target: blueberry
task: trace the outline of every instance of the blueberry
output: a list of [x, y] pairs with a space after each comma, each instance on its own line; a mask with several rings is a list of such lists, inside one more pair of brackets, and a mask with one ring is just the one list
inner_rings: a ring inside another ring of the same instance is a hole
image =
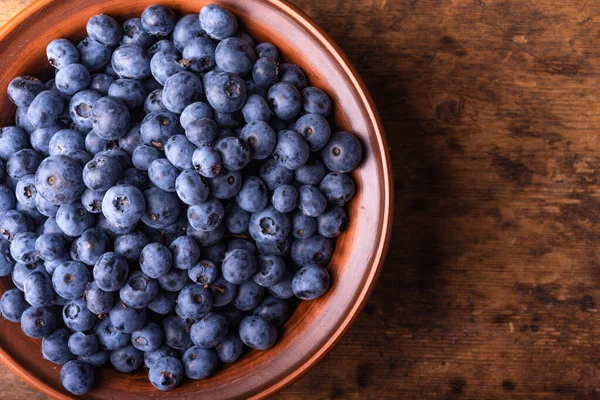
[[222, 315], [217, 313], [211, 312], [193, 324], [190, 331], [190, 337], [194, 345], [204, 349], [214, 347], [220, 343], [225, 337], [228, 331], [228, 323], [226, 318]]
[[102, 230], [98, 228], [92, 228], [87, 230], [77, 239], [73, 243], [71, 247], [71, 257], [73, 260], [77, 260], [89, 265], [93, 266], [104, 252], [108, 244], [108, 238]]
[[99, 14], [90, 18], [87, 23], [86, 28], [88, 36], [94, 40], [107, 46], [116, 46], [120, 41], [122, 36], [121, 27], [115, 19], [109, 16], [103, 14]]
[[159, 291], [158, 283], [140, 271], [133, 271], [130, 275], [126, 283], [119, 289], [120, 298], [124, 305], [139, 309], [144, 309], [155, 299]]
[[183, 51], [184, 48], [192, 39], [206, 35], [205, 31], [200, 26], [199, 18], [198, 14], [187, 14], [177, 21], [174, 28], [172, 38], [173, 36], [173, 42], [175, 46], [179, 51]]
[[250, 251], [243, 249], [234, 249], [226, 253], [222, 266], [222, 273], [224, 278], [229, 282], [235, 284], [239, 284], [249, 279], [253, 275], [256, 270], [257, 264], [255, 256]]
[[10, 255], [15, 261], [23, 263], [34, 263], [38, 261], [40, 257], [35, 248], [35, 243], [38, 237], [37, 233], [31, 232], [20, 232], [15, 234], [10, 244]]
[[229, 251], [237, 249], [243, 249], [248, 251], [255, 255], [257, 255], [258, 251], [256, 246], [252, 241], [240, 238], [234, 238], [230, 240], [229, 241], [227, 245], [227, 250]]
[[94, 223], [94, 214], [90, 213], [83, 207], [81, 203], [75, 203], [71, 204], [64, 204], [59, 207], [56, 216], [56, 220], [58, 225], [65, 234], [71, 236], [79, 236], [86, 230], [92, 227]]
[[45, 307], [29, 307], [22, 312], [21, 319], [21, 328], [26, 335], [32, 338], [43, 338], [50, 335], [56, 329], [56, 315], [53, 308]]
[[121, 78], [116, 80], [110, 85], [108, 93], [109, 96], [120, 99], [131, 109], [141, 108], [144, 104], [144, 102], [148, 93], [146, 89], [141, 82], [142, 81], [135, 79]]
[[177, 303], [180, 308], [182, 313], [188, 318], [195, 319], [201, 318], [207, 314], [208, 314], [213, 304], [213, 297], [210, 291], [202, 286], [195, 284], [190, 284], [192, 285], [185, 286], [178, 295]]
[[189, 62], [189, 68], [195, 72], [205, 72], [214, 68], [216, 63], [215, 58], [216, 58], [215, 53], [217, 47], [212, 40], [204, 37], [197, 37], [188, 41], [182, 51], [183, 59]]
[[272, 254], [263, 255], [258, 256], [258, 269], [253, 278], [254, 282], [263, 287], [270, 287], [280, 282], [284, 278], [286, 267], [283, 258]]
[[218, 67], [223, 71], [240, 75], [249, 75], [252, 71], [253, 64], [256, 60], [256, 55], [254, 49], [244, 41], [235, 37], [231, 37], [221, 41], [216, 47], [214, 55], [215, 61]]
[[52, 284], [57, 294], [66, 299], [74, 299], [82, 297], [88, 284], [92, 278], [91, 273], [84, 263], [74, 261], [65, 261], [58, 265], [52, 276]]
[[[28, 133], [32, 132], [36, 129], [33, 125], [29, 120], [27, 116], [29, 106], [24, 106], [18, 108], [15, 115], [15, 125], [23, 130]], [[2, 154], [2, 150], [0, 150], [0, 154]]]
[[200, 260], [199, 262], [188, 270], [188, 276], [192, 281], [202, 285], [209, 285], [217, 279], [219, 270], [216, 265], [212, 261], [206, 260]]
[[116, 80], [117, 79], [121, 77], [116, 73], [116, 72], [113, 67], [111, 62], [110, 62], [106, 64], [103, 70], [103, 73], [107, 75]]
[[100, 288], [94, 280], [88, 286], [85, 291], [84, 295], [87, 307], [92, 313], [100, 315], [109, 313], [114, 305], [114, 297], [113, 292], [105, 291]]
[[199, 16], [200, 26], [212, 39], [222, 40], [234, 36], [237, 31], [238, 25], [236, 17], [226, 9], [216, 4], [210, 4], [202, 7]]
[[307, 143], [297, 132], [290, 130], [285, 130], [278, 133], [277, 144], [273, 152], [273, 157], [285, 167], [290, 170], [294, 170], [304, 165], [307, 161], [309, 157], [309, 147]]
[[140, 46], [144, 48], [148, 48], [154, 43], [154, 39], [150, 33], [143, 27], [142, 22], [140, 18], [132, 18], [125, 21], [122, 26], [123, 30], [123, 36], [121, 40], [121, 44], [132, 44]]
[[178, 121], [177, 115], [169, 111], [151, 112], [145, 116], [142, 122], [140, 130], [144, 144], [146, 144], [162, 150], [169, 138], [175, 135], [183, 133], [181, 126]]
[[226, 137], [219, 141], [216, 147], [220, 154], [223, 166], [228, 169], [234, 171], [240, 170], [248, 164], [250, 160], [250, 149], [245, 141], [239, 139], [234, 137]]
[[279, 64], [275, 59], [266, 57], [262, 57], [257, 60], [252, 69], [252, 73], [253, 81], [260, 87], [265, 88], [269, 88], [275, 84], [278, 80], [278, 70]]
[[146, 114], [154, 112], [167, 111], [162, 102], [162, 89], [155, 89], [147, 95], [144, 101], [143, 107]]
[[362, 146], [359, 140], [354, 134], [340, 131], [333, 134], [330, 140], [321, 152], [321, 156], [325, 165], [332, 171], [342, 173], [348, 172], [354, 169], [359, 165], [362, 158]]
[[[69, 105], [69, 114], [75, 125], [75, 129], [85, 132], [91, 130], [93, 126], [92, 111], [94, 105], [102, 96], [99, 92], [92, 90], [83, 90], [75, 94], [71, 99]], [[72, 65], [78, 65], [77, 63]]]
[[165, 155], [171, 164], [181, 170], [188, 170], [193, 168], [192, 159], [196, 146], [189, 141], [184, 135], [175, 135], [168, 140], [165, 146]]
[[63, 321], [68, 328], [75, 331], [86, 331], [92, 328], [96, 321], [96, 315], [94, 314], [87, 308], [86, 303], [82, 298], [78, 298], [66, 302], [63, 307]]
[[156, 361], [149, 371], [148, 375], [150, 381], [154, 387], [162, 391], [170, 390], [176, 387], [182, 381], [184, 374], [184, 367], [182, 363], [177, 357], [167, 356]]
[[22, 314], [29, 306], [20, 290], [13, 288], [5, 291], [0, 299], [0, 311], [3, 318], [12, 322], [20, 322]]
[[105, 67], [111, 60], [111, 49], [108, 47], [88, 37], [87, 37], [76, 46], [80, 54], [80, 63], [86, 67], [91, 72], [99, 71]]
[[[24, 290], [23, 286], [25, 280], [29, 274], [38, 271], [46, 271], [44, 266], [40, 261], [35, 263], [28, 264], [20, 263], [15, 263], [13, 269], [11, 273], [11, 277], [14, 284], [20, 291]], [[2, 246], [5, 247], [5, 245]]]
[[246, 101], [247, 95], [247, 89], [244, 80], [237, 75], [225, 72], [219, 72], [206, 82], [206, 96], [209, 103], [216, 111], [223, 112], [233, 112], [241, 110]]
[[278, 336], [277, 331], [273, 325], [258, 316], [249, 316], [242, 320], [239, 331], [240, 337], [244, 344], [256, 350], [264, 350], [273, 346], [277, 340]]
[[131, 226], [140, 220], [143, 216], [146, 210], [145, 197], [139, 189], [131, 185], [120, 185], [111, 187], [105, 194], [102, 204], [102, 212], [109, 222], [119, 227], [127, 227]]
[[117, 370], [121, 372], [127, 373], [132, 372], [136, 370], [142, 365], [143, 361], [143, 352], [137, 349], [132, 345], [126, 345], [110, 352], [110, 360], [113, 367]]
[[36, 188], [39, 194], [47, 200], [55, 204], [69, 204], [75, 202], [81, 195], [85, 188], [82, 177], [82, 168], [80, 164], [71, 158], [67, 156], [58, 155], [49, 157], [43, 160], [39, 166], [36, 175]]
[[195, 145], [199, 147], [210, 144], [217, 137], [219, 132], [219, 128], [215, 122], [211, 119], [207, 118], [202, 118], [200, 119], [194, 120], [187, 123], [185, 130], [185, 134], [189, 141]]
[[163, 228], [175, 222], [179, 215], [180, 209], [179, 204], [175, 195], [157, 188], [150, 188], [144, 192], [144, 197], [146, 201], [146, 211], [141, 220], [147, 225], [153, 228]]
[[78, 360], [71, 360], [64, 364], [60, 371], [60, 376], [63, 386], [70, 392], [76, 395], [82, 395], [88, 392], [92, 388], [94, 381], [94, 372], [92, 367], [88, 363]]
[[[3, 185], [0, 185], [0, 212], [8, 211], [14, 209], [16, 204], [15, 203], [15, 193], [9, 188]], [[35, 191], [32, 195], [33, 202], [35, 206]], [[22, 181], [18, 181], [17, 186], [22, 185]], [[18, 195], [27, 199], [26, 195]], [[14, 189], [19, 191], [18, 187]], [[28, 205], [27, 203], [23, 205]]]
[[313, 87], [305, 87], [301, 92], [303, 103], [303, 108], [306, 113], [312, 113], [320, 115], [327, 117], [331, 112], [331, 101], [328, 95], [320, 89]]
[[242, 179], [241, 174], [237, 171], [222, 169], [220, 173], [212, 179], [208, 180], [209, 187], [213, 196], [220, 199], [226, 199], [231, 198], [237, 194], [241, 187], [242, 183]]
[[290, 185], [283, 185], [276, 188], [274, 192], [271, 200], [273, 205], [275, 209], [283, 213], [288, 213], [294, 210], [298, 203], [298, 199], [299, 195], [296, 188]]
[[175, 349], [183, 350], [188, 349], [192, 345], [189, 332], [190, 327], [186, 323], [186, 322], [174, 314], [164, 319], [162, 323], [164, 335], [165, 344]]
[[286, 82], [291, 84], [296, 87], [299, 91], [303, 89], [308, 86], [307, 79], [303, 71], [298, 65], [286, 63], [279, 64], [279, 80], [282, 82]]
[[107, 141], [101, 138], [94, 132], [90, 131], [85, 138], [85, 148], [88, 153], [92, 155], [96, 155], [104, 151], [104, 150], [107, 145]]
[[290, 315], [290, 308], [286, 301], [272, 296], [269, 296], [264, 299], [260, 305], [253, 310], [252, 315], [260, 317], [274, 325], [277, 328], [281, 327], [288, 319]]
[[179, 357], [179, 352], [176, 350], [168, 346], [163, 344], [158, 349], [151, 351], [144, 352], [144, 364], [146, 368], [151, 368], [155, 365], [157, 361], [164, 357]]
[[50, 155], [68, 155], [77, 150], [83, 150], [85, 147], [85, 136], [81, 133], [77, 131], [69, 129], [64, 129], [55, 133], [50, 140], [48, 149]]
[[137, 231], [131, 233], [118, 236], [117, 237], [114, 242], [114, 249], [115, 253], [123, 256], [128, 260], [137, 260], [141, 254], [142, 249], [146, 246], [149, 242], [147, 238], [142, 232]]
[[176, 304], [177, 294], [176, 292], [160, 291], [159, 294], [148, 307], [152, 311], [158, 314], [164, 315], [171, 313], [174, 309]]
[[292, 298], [294, 295], [292, 287], [293, 274], [288, 270], [285, 274], [283, 279], [279, 282], [277, 284], [273, 285], [268, 288], [270, 294], [275, 297], [283, 300]]
[[[272, 113], [265, 99], [261, 95], [253, 94], [248, 97], [246, 102], [242, 109], [243, 115], [246, 122], [251, 123], [261, 121], [268, 121], [272, 118]], [[272, 130], [270, 126], [268, 130]], [[268, 126], [268, 124], [264, 123]]]
[[119, 47], [112, 53], [112, 66], [119, 77], [124, 78], [143, 79], [151, 76], [150, 57], [147, 51], [143, 47], [133, 44], [126, 44]]
[[[117, 303], [110, 312], [109, 315], [110, 321], [116, 330], [124, 333], [129, 334], [141, 328], [145, 324], [147, 312], [145, 308], [137, 308], [125, 305], [126, 304]], [[129, 338], [127, 338], [127, 342], [129, 342]]]
[[160, 243], [151, 243], [146, 245], [142, 251], [139, 261], [141, 270], [151, 278], [155, 279], [169, 272], [173, 263], [173, 257], [168, 247]]
[[258, 44], [255, 48], [255, 51], [259, 59], [262, 58], [271, 58], [275, 60], [279, 59], [279, 52], [276, 46], [271, 43], [266, 42]]
[[[99, 322], [94, 328], [94, 332], [97, 336], [102, 349], [109, 351], [122, 347], [130, 343], [131, 334], [120, 331], [114, 326], [109, 315], [109, 317], [99, 321]], [[136, 315], [144, 315], [145, 320], [145, 313], [139, 310], [131, 309]], [[140, 326], [143, 326], [143, 321]]]
[[23, 287], [25, 300], [34, 307], [40, 307], [51, 306], [56, 297], [56, 294], [52, 286], [52, 278], [46, 272], [36, 271], [29, 274], [23, 282]]
[[220, 201], [214, 198], [210, 198], [206, 201], [199, 204], [190, 206], [188, 209], [187, 214], [190, 225], [195, 229], [203, 231], [211, 231], [217, 228], [221, 222], [224, 216], [224, 209]]
[[2, 213], [2, 218], [0, 218], [0, 232], [5, 240], [12, 241], [16, 235], [22, 232], [27, 232], [33, 229], [33, 225], [31, 220], [27, 216], [20, 212], [16, 210], [10, 210]]
[[102, 73], [98, 73], [91, 75], [90, 89], [99, 93], [103, 96], [107, 96], [110, 85], [114, 82], [114, 78], [106, 74]]
[[326, 119], [322, 116], [318, 114], [306, 114], [297, 120], [293, 128], [297, 132], [307, 141], [311, 152], [319, 151], [326, 145], [330, 138], [331, 134], [331, 129]]
[[210, 286], [210, 290], [213, 296], [213, 306], [217, 307], [221, 307], [226, 305], [232, 302], [236, 296], [237, 292], [237, 285], [230, 282], [225, 279], [220, 275]]
[[58, 71], [55, 78], [55, 84], [57, 89], [63, 94], [71, 96], [80, 91], [87, 88], [92, 80], [86, 67], [81, 64], [74, 63], [76, 64], [69, 64]]
[[318, 229], [319, 233], [323, 236], [332, 238], [338, 236], [342, 232], [346, 230], [348, 226], [348, 219], [346, 213], [343, 208], [339, 207], [334, 207], [318, 217]]
[[[230, 175], [226, 170], [222, 170], [221, 155], [217, 150], [209, 146], [201, 146], [195, 150], [192, 156], [192, 164], [197, 173], [207, 178], [216, 178], [223, 171], [222, 178], [229, 179]], [[219, 194], [215, 194], [215, 196], [221, 198], [220, 193], [227, 195], [230, 191], [230, 190], [222, 186], [222, 190], [216, 189]], [[237, 186], [238, 191], [241, 184], [241, 177], [239, 182], [232, 182], [229, 184], [233, 185], [233, 189]], [[224, 182], [218, 181], [214, 186], [221, 187]], [[231, 171], [231, 174], [237, 175], [237, 171]]]
[[89, 356], [93, 354], [98, 351], [99, 345], [97, 337], [93, 334], [86, 334], [82, 332], [75, 332], [69, 337], [68, 342], [68, 347], [72, 354], [79, 356]]
[[35, 249], [42, 260], [47, 261], [52, 261], [57, 260], [62, 258], [65, 253], [65, 246], [66, 244], [62, 236], [55, 234], [43, 234], [36, 239], [35, 245]]
[[160, 346], [163, 340], [163, 334], [162, 329], [157, 323], [152, 322], [147, 324], [140, 329], [133, 332], [131, 338], [131, 342], [134, 347], [144, 352], [157, 350]]
[[100, 289], [107, 291], [115, 291], [120, 289], [124, 285], [127, 280], [129, 269], [127, 262], [122, 256], [116, 253], [109, 252], [102, 255], [97, 261], [93, 269], [93, 275], [96, 283]]
[[304, 239], [309, 237], [313, 235], [317, 230], [317, 221], [315, 218], [304, 215], [302, 212], [295, 212], [291, 218], [292, 222], [292, 234], [295, 238]]
[[191, 237], [185, 236], [180, 236], [171, 243], [169, 247], [173, 255], [173, 266], [180, 269], [186, 270], [192, 267], [198, 260], [200, 256], [200, 249], [195, 241]]
[[141, 124], [136, 123], [131, 126], [126, 135], [122, 137], [118, 140], [118, 144], [119, 148], [126, 152], [130, 157], [138, 146], [143, 145], [143, 141], [141, 137]]
[[316, 186], [310, 185], [303, 185], [298, 188], [299, 197], [298, 204], [298, 208], [304, 215], [312, 217], [317, 217], [324, 213], [328, 202], [327, 201], [325, 196]]
[[326, 265], [329, 261], [332, 255], [333, 249], [333, 243], [331, 239], [330, 239], [317, 234], [305, 239], [297, 239], [293, 241], [291, 252], [292, 260], [297, 264], [302, 266], [316, 263], [319, 264]]
[[280, 163], [271, 157], [266, 159], [262, 164], [259, 169], [259, 174], [260, 178], [264, 181], [266, 185], [269, 190], [274, 190], [281, 185], [290, 183], [294, 176], [294, 172], [286, 168]]
[[0, 242], [0, 276], [9, 276], [13, 271], [15, 263], [10, 254], [10, 242], [1, 237]]
[[152, 35], [157, 36], [167, 36], [173, 31], [176, 20], [174, 12], [170, 8], [160, 5], [151, 5], [144, 10], [141, 16], [141, 22], [144, 29]]
[[220, 267], [227, 251], [227, 246], [222, 242], [218, 242], [214, 244], [203, 249], [204, 254], [204, 258], [211, 261], [216, 265]]
[[325, 293], [329, 287], [330, 281], [330, 276], [326, 269], [316, 263], [312, 265], [308, 265], [299, 270], [295, 275], [292, 282], [292, 287], [295, 295], [302, 300], [313, 300]]
[[179, 174], [175, 183], [175, 189], [179, 198], [186, 204], [190, 205], [190, 206], [199, 204], [204, 202], [208, 197], [209, 190], [207, 185], [200, 175], [196, 171], [190, 170], [186, 170]]
[[253, 309], [258, 306], [262, 299], [265, 291], [264, 288], [252, 281], [247, 281], [240, 284], [238, 288], [237, 295], [233, 302], [233, 303], [239, 310], [244, 311], [249, 311]]
[[134, 151], [132, 155], [132, 163], [138, 170], [147, 171], [152, 162], [162, 157], [162, 153], [154, 147], [143, 145], [137, 147]]
[[15, 153], [28, 147], [28, 141], [26, 133], [21, 128], [14, 126], [10, 126], [6, 127], [0, 128], [0, 159], [7, 160]]
[[247, 231], [250, 219], [250, 213], [246, 211], [241, 208], [236, 204], [232, 204], [226, 211], [225, 218], [224, 220], [228, 231], [234, 234], [241, 234]]
[[179, 72], [169, 77], [164, 84], [163, 93], [163, 105], [170, 111], [179, 114], [189, 105], [199, 100], [203, 93], [202, 81], [194, 74], [190, 72]]
[[19, 179], [27, 175], [36, 173], [38, 167], [42, 161], [41, 155], [36, 151], [32, 149], [22, 149], [12, 154], [6, 164], [6, 171], [9, 176], [14, 179]]
[[263, 181], [259, 177], [250, 176], [244, 181], [240, 190], [236, 196], [236, 201], [240, 208], [248, 212], [255, 212], [263, 210], [267, 206], [268, 200], [268, 196], [267, 189]]
[[104, 366], [108, 361], [109, 357], [109, 353], [103, 350], [101, 350], [89, 356], [78, 356], [78, 360], [88, 363], [92, 368], [98, 368]]
[[103, 139], [108, 140], [114, 140], [123, 137], [128, 131], [130, 120], [129, 110], [123, 101], [117, 98], [111, 97], [102, 97], [94, 103], [91, 116], [92, 120], [92, 125], [95, 133]]
[[[41, 196], [35, 195], [35, 206], [38, 211], [43, 215], [49, 217], [54, 217], [58, 210], [59, 206], [52, 203], [47, 200]], [[62, 231], [59, 232], [62, 234]]]
[[46, 89], [44, 83], [37, 78], [29, 76], [20, 76], [13, 79], [8, 85], [7, 92], [9, 99], [18, 107], [28, 107], [38, 95]]
[[159, 51], [151, 57], [150, 67], [152, 75], [161, 85], [164, 85], [168, 78], [178, 73], [186, 70], [190, 65], [190, 61], [183, 59], [179, 53], [175, 51]]
[[45, 156], [49, 156], [49, 147], [50, 141], [54, 134], [64, 129], [64, 125], [61, 123], [56, 123], [48, 127], [35, 129], [31, 134], [30, 137], [31, 146], [32, 148]]
[[89, 162], [84, 166], [83, 173], [83, 177], [84, 183], [89, 189], [97, 191], [106, 191], [117, 184], [121, 176], [121, 164], [115, 159], [105, 155], [97, 155]]
[[161, 158], [153, 161], [150, 165], [148, 171], [148, 175], [152, 183], [161, 189], [167, 192], [176, 192], [175, 185], [176, 179], [180, 171], [166, 159]]
[[42, 340], [42, 352], [43, 358], [57, 364], [61, 365], [75, 358], [75, 355], [69, 350], [68, 343], [70, 332], [66, 329], [60, 328]]
[[[268, 88], [263, 87], [259, 86], [252, 80], [246, 80], [245, 82], [247, 89], [248, 96], [249, 95], [258, 95], [266, 99]], [[270, 113], [270, 108], [269, 111]]]
[[203, 102], [196, 102], [187, 106], [183, 111], [180, 116], [180, 120], [181, 126], [185, 129], [187, 129], [188, 124], [194, 121], [199, 120], [204, 118], [213, 119], [213, 112], [209, 105]]
[[276, 244], [286, 239], [290, 232], [291, 228], [291, 223], [288, 215], [279, 212], [272, 207], [267, 207], [266, 209], [252, 214], [249, 226], [249, 234], [258, 242], [266, 244]]
[[226, 363], [232, 363], [236, 361], [240, 358], [242, 354], [244, 349], [244, 345], [239, 336], [236, 332], [230, 332], [216, 347], [217, 354], [220, 361]]
[[[100, 156], [104, 155], [112, 157], [116, 159], [120, 164], [122, 169], [126, 169], [132, 167], [131, 159], [128, 154], [122, 149], [118, 145], [118, 141], [108, 141], [107, 144], [106, 149], [101, 152], [97, 153], [96, 156]], [[90, 158], [86, 162], [91, 160], [91, 156]]]
[[88, 212], [96, 214], [102, 212], [102, 201], [106, 192], [104, 191], [95, 191], [88, 188], [87, 187], [81, 197], [82, 205]]

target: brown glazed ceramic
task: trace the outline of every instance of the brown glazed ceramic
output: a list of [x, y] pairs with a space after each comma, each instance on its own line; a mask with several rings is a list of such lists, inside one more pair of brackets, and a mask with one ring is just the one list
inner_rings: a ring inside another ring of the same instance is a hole
[[[280, 339], [274, 347], [265, 351], [250, 351], [237, 363], [223, 367], [211, 378], [199, 381], [185, 380], [176, 390], [160, 392], [151, 386], [143, 369], [133, 374], [123, 374], [109, 367], [96, 371], [96, 387], [85, 396], [91, 399], [203, 398], [210, 399], [243, 398], [262, 398], [272, 395], [301, 376], [333, 347], [348, 328], [365, 302], [384, 261], [391, 228], [393, 210], [391, 169], [387, 145], [375, 107], [362, 81], [336, 45], [309, 18], [287, 3], [276, 0], [226, 0], [217, 2], [228, 8], [239, 17], [242, 27], [259, 41], [271, 41], [278, 47], [286, 60], [301, 65], [311, 84], [324, 90], [332, 97], [337, 128], [354, 132], [361, 138], [365, 148], [365, 159], [353, 175], [357, 185], [357, 195], [349, 205], [350, 227], [336, 242], [335, 253], [329, 266], [332, 276], [332, 288], [318, 300], [302, 302], [284, 328]], [[95, 0], [41, 0], [28, 7], [0, 31], [0, 126], [14, 124], [14, 107], [6, 96], [6, 88], [12, 78], [25, 74], [51, 76], [44, 48], [52, 39], [64, 37], [77, 41], [84, 38], [86, 21], [95, 14], [106, 13], [122, 21], [130, 17], [139, 17], [144, 8], [156, 2], [171, 7], [180, 14], [197, 13], [207, 0], [109, 0], [102, 2]], [[46, 394], [61, 399], [71, 397], [62, 387], [59, 377], [60, 366], [42, 359], [40, 341], [26, 337], [15, 323], [0, 320], [0, 359], [30, 384]], [[13, 286], [9, 277], [0, 280], [0, 293]]]

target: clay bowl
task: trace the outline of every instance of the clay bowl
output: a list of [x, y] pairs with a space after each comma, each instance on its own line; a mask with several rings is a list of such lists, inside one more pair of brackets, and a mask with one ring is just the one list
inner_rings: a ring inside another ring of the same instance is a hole
[[[363, 83], [347, 59], [329, 37], [306, 16], [290, 5], [278, 0], [227, 0], [218, 2], [237, 14], [244, 28], [257, 40], [274, 42], [286, 60], [301, 65], [311, 84], [325, 90], [333, 100], [335, 113], [333, 117], [338, 128], [356, 133], [364, 143], [365, 155], [363, 163], [353, 174], [359, 192], [349, 205], [350, 225], [348, 230], [337, 239], [335, 253], [329, 266], [332, 276], [332, 287], [324, 296], [314, 301], [302, 303], [285, 326], [278, 344], [266, 351], [250, 351], [237, 363], [222, 368], [211, 378], [199, 381], [187, 380], [174, 391], [160, 393], [148, 383], [146, 371], [141, 370], [134, 374], [122, 374], [108, 367], [97, 371], [97, 386], [86, 397], [92, 399], [202, 398], [212, 399], [268, 397], [300, 377], [333, 347], [354, 320], [367, 298], [384, 260], [390, 234], [393, 211], [391, 171], [387, 145], [374, 104]], [[14, 107], [6, 97], [6, 87], [12, 78], [25, 74], [50, 76], [51, 72], [45, 56], [45, 47], [53, 38], [65, 37], [77, 41], [85, 38], [85, 22], [95, 14], [106, 13], [122, 21], [130, 17], [139, 17], [143, 9], [157, 1], [151, 0], [110, 0], [103, 2], [92, 0], [42, 0], [33, 4], [3, 27], [0, 33], [0, 126], [14, 124]], [[62, 387], [59, 377], [60, 367], [42, 359], [40, 341], [26, 337], [15, 323], [0, 320], [0, 359], [30, 384], [46, 394], [61, 399], [71, 397]], [[206, 0], [163, 0], [159, 2], [174, 9], [181, 15], [198, 12]], [[0, 293], [14, 286], [8, 277], [0, 280]]]

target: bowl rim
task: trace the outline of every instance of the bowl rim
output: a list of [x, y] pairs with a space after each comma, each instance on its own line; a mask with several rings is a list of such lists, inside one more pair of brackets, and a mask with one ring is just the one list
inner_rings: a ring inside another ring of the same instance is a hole
[[[359, 97], [373, 126], [373, 130], [382, 159], [383, 184], [381, 197], [383, 214], [381, 218], [382, 224], [381, 232], [368, 275], [356, 302], [350, 310], [345, 318], [320, 349], [309, 358], [292, 373], [281, 380], [250, 397], [252, 399], [262, 399], [272, 396], [301, 378], [327, 354], [344, 335], [358, 316], [365, 305], [373, 289], [383, 267], [387, 254], [392, 230], [394, 213], [393, 188], [393, 173], [387, 140], [383, 128], [382, 123], [374, 102], [364, 82], [347, 56], [328, 34], [314, 22], [311, 18], [297, 7], [284, 0], [259, 0], [277, 8], [300, 25], [322, 45], [335, 60], [348, 78]], [[71, 399], [24, 369], [0, 344], [0, 361], [30, 385], [44, 394], [56, 399]], [[14, 16], [0, 28], [0, 43], [24, 21], [50, 4], [62, 0], [36, 0]], [[219, 4], [219, 0], [214, 1]]]

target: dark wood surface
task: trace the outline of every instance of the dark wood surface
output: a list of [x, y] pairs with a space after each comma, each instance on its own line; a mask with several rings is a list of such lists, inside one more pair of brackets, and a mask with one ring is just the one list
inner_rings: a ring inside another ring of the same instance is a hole
[[[331, 398], [377, 398], [436, 399], [481, 398], [563, 399], [600, 397], [600, 325], [597, 314], [600, 295], [600, 262], [597, 249], [600, 236], [600, 147], [596, 142], [600, 132], [600, 3], [589, 0], [570, 2], [539, 0], [534, 2], [481, 0], [297, 1], [292, 1], [318, 22], [344, 49], [370, 88], [383, 120], [392, 152], [395, 176], [396, 217], [390, 253], [379, 282], [365, 310], [338, 346], [310, 373], [277, 396], [282, 399]], [[0, 366], [0, 398], [33, 399], [37, 394], [5, 368]], [[24, 1], [0, 0], [0, 18], [8, 17], [24, 5]]]

